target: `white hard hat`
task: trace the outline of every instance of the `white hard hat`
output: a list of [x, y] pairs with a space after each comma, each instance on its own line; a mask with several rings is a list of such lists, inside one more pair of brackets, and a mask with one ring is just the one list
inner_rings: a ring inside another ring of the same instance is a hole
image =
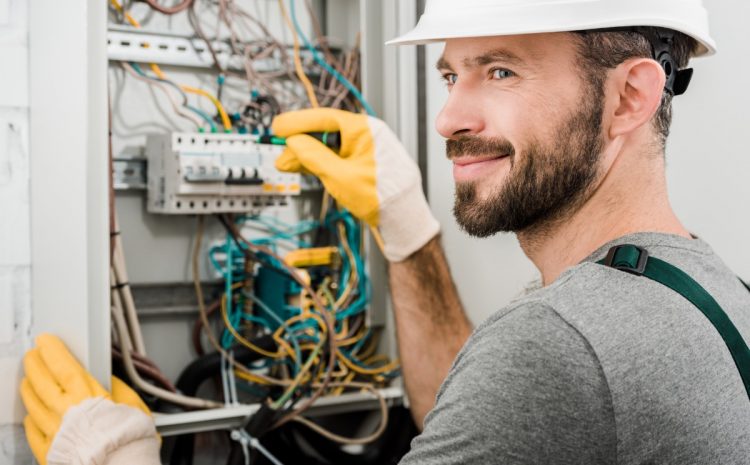
[[666, 28], [684, 33], [698, 41], [699, 47], [694, 56], [710, 55], [716, 52], [715, 43], [709, 33], [708, 17], [701, 0], [427, 0], [425, 11], [415, 28], [402, 36], [386, 43], [390, 45], [423, 44], [453, 38], [461, 38], [572, 31], [638, 26], [650, 26]]

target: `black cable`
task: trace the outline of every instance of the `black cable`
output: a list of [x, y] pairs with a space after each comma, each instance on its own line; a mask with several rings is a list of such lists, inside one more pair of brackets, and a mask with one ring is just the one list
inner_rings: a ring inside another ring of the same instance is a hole
[[[222, 358], [221, 353], [215, 352], [194, 360], [180, 374], [176, 383], [176, 387], [183, 395], [195, 396], [203, 383], [220, 374]], [[164, 444], [165, 454], [171, 457], [169, 461], [170, 465], [192, 465], [193, 461], [195, 438], [194, 434], [177, 436], [171, 449], [171, 455], [168, 451], [170, 444]], [[238, 345], [231, 348], [234, 359], [239, 363], [248, 364], [264, 357], [260, 354], [244, 346]], [[251, 342], [262, 349], [269, 351], [277, 350], [276, 344], [270, 334], [253, 339]]]
[[[396, 465], [409, 450], [411, 441], [418, 433], [408, 409], [401, 407], [392, 407], [389, 411], [389, 424], [383, 434], [376, 440], [363, 447], [362, 453], [348, 453], [337, 444], [300, 425], [289, 423], [264, 435], [262, 444], [272, 455], [284, 464], [327, 465]], [[233, 444], [232, 460], [227, 462], [227, 465], [244, 465], [244, 456], [239, 444]], [[262, 455], [251, 449], [251, 464], [256, 465], [273, 465]], [[337, 415], [338, 420], [344, 419], [361, 413]]]

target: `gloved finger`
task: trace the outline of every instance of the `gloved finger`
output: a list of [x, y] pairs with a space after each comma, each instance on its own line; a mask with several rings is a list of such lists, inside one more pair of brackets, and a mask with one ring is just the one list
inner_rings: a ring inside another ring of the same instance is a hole
[[42, 465], [46, 465], [46, 458], [51, 442], [49, 438], [45, 436], [43, 432], [35, 425], [33, 420], [28, 415], [24, 419], [24, 426], [26, 438], [32, 452], [38, 463]]
[[26, 353], [23, 360], [24, 370], [27, 379], [31, 387], [38, 396], [43, 399], [46, 406], [61, 417], [70, 405], [65, 398], [64, 391], [51, 374], [41, 357], [40, 352], [38, 348], [33, 348]]
[[74, 405], [83, 400], [93, 395], [87, 381], [85, 374], [87, 373], [74, 356], [69, 351], [63, 342], [56, 336], [49, 334], [41, 334], [36, 339], [36, 343], [45, 364], [54, 377], [57, 382], [71, 399]]
[[92, 397], [98, 397], [111, 398], [110, 394], [92, 375], [87, 372], [84, 372], [84, 376], [90, 392]]
[[285, 149], [280, 156], [276, 159], [275, 164], [276, 169], [280, 171], [287, 172], [293, 172], [298, 173], [304, 171], [303, 167], [299, 161], [294, 151], [289, 149]]
[[325, 182], [329, 178], [331, 173], [342, 172], [346, 172], [342, 163], [346, 163], [342, 158], [319, 141], [308, 135], [295, 135], [288, 138], [286, 142], [288, 149], [294, 152], [298, 161], [302, 167]]
[[36, 427], [43, 432], [45, 436], [53, 437], [60, 427], [61, 417], [48, 409], [42, 400], [33, 389], [31, 385], [25, 377], [21, 383], [20, 392], [23, 403], [28, 413], [28, 417], [32, 420]]
[[340, 130], [340, 120], [345, 114], [348, 118], [355, 114], [341, 110], [329, 108], [316, 108], [314, 109], [306, 109], [283, 113], [274, 118], [272, 125], [273, 133], [280, 137], [288, 137], [297, 134], [313, 132], [335, 132]]
[[112, 400], [116, 403], [124, 404], [139, 409], [151, 417], [151, 411], [136, 392], [120, 379], [112, 375], [111, 381], [112, 391]]

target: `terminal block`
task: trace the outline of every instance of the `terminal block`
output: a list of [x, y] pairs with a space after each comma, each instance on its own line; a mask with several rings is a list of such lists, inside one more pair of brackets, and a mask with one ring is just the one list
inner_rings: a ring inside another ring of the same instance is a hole
[[244, 134], [219, 134], [173, 133], [167, 134], [150, 135], [147, 140], [146, 153], [148, 160], [148, 212], [165, 214], [210, 214], [214, 213], [247, 212], [278, 203], [285, 203], [288, 197], [299, 195], [301, 191], [301, 174], [279, 172], [273, 164], [283, 150], [283, 146], [259, 143], [256, 136]]

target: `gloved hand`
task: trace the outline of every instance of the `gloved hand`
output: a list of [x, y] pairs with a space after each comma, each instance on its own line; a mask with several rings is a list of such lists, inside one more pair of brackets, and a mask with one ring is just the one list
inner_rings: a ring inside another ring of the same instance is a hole
[[[287, 148], [275, 163], [280, 171], [308, 172], [318, 177], [331, 195], [357, 218], [380, 230], [384, 241], [386, 259], [396, 262], [403, 260], [422, 247], [439, 232], [439, 224], [432, 214], [422, 191], [419, 169], [393, 132], [380, 120], [365, 115], [327, 108], [320, 108], [284, 113], [274, 119], [273, 128], [275, 135], [287, 138]], [[306, 132], [341, 132], [342, 145], [338, 155]]]
[[[114, 464], [111, 458], [116, 455], [125, 455], [130, 459], [122, 463], [158, 463], [159, 442], [149, 410], [137, 394], [119, 379], [113, 377], [111, 395], [78, 363], [59, 338], [44, 333], [36, 338], [36, 347], [28, 351], [24, 358], [25, 377], [21, 383], [20, 392], [28, 414], [24, 420], [25, 431], [31, 449], [39, 464]], [[151, 455], [158, 461], [146, 461]]]

